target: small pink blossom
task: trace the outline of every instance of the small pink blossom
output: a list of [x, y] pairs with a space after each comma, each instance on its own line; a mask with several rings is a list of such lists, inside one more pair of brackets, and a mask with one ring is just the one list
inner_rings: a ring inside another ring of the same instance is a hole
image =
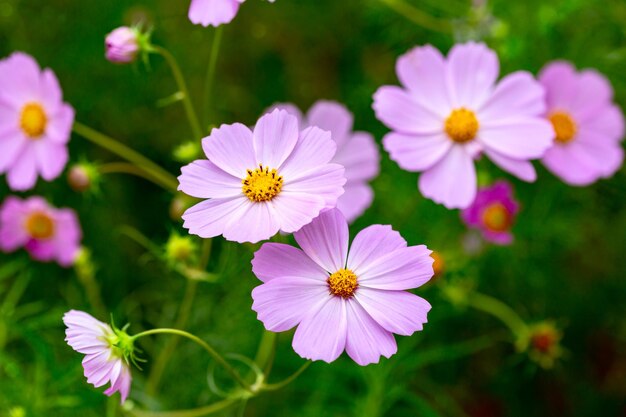
[[[110, 382], [110, 387], [103, 393], [109, 397], [118, 391], [121, 396], [121, 402], [124, 403], [129, 395], [132, 379], [128, 362], [123, 356], [124, 346], [128, 346], [127, 338], [123, 332], [116, 332], [109, 325], [98, 320], [84, 312], [72, 310], [64, 315], [63, 320], [66, 327], [66, 342], [76, 351], [85, 355], [82, 364], [87, 382], [98, 388]], [[132, 347], [132, 340], [129, 345]]]
[[404, 239], [389, 226], [373, 225], [358, 233], [349, 249], [348, 225], [340, 210], [332, 209], [324, 212], [311, 223], [293, 235], [302, 249], [279, 243], [265, 243], [255, 254], [252, 264], [254, 273], [264, 283], [253, 290], [253, 309], [268, 330], [276, 332], [286, 331], [297, 326], [293, 341], [293, 348], [303, 358], [333, 362], [345, 350], [354, 361], [361, 365], [377, 363], [382, 355], [388, 358], [398, 351], [393, 333], [407, 336], [422, 329], [431, 306], [427, 301], [407, 291], [422, 285], [433, 277], [431, 251], [423, 245], [409, 247]]
[[570, 63], [558, 61], [548, 64], [540, 73], [539, 79], [546, 91], [547, 111], [545, 115], [555, 129], [556, 138], [553, 145], [546, 153], [542, 161], [549, 170], [568, 184], [576, 186], [583, 186], [591, 184], [601, 178], [611, 177], [623, 164], [624, 154], [620, 141], [624, 138], [624, 117], [621, 110], [613, 101], [613, 90], [609, 81], [601, 74], [594, 70], [585, 70], [578, 72]]
[[213, 130], [201, 143], [208, 160], [198, 160], [182, 168], [182, 173], [179, 177], [179, 190], [192, 197], [207, 199], [190, 208], [183, 214], [184, 226], [191, 233], [207, 239], [222, 234], [226, 239], [240, 242], [256, 242], [269, 238], [278, 232], [293, 233], [312, 221], [323, 209], [335, 207], [346, 181], [343, 166], [330, 162], [335, 155], [336, 146], [329, 133], [313, 126], [300, 131], [297, 118], [279, 109], [259, 119], [253, 131], [243, 124], [224, 125]]
[[67, 208], [57, 209], [51, 206], [41, 197], [31, 197], [24, 200], [14, 196], [8, 196], [0, 208], [0, 249], [5, 252], [12, 252], [22, 247], [28, 251], [32, 258], [42, 262], [55, 261], [62, 266], [71, 266], [74, 262], [79, 250], [82, 235], [78, 219], [74, 211]]
[[49, 69], [41, 70], [33, 58], [23, 53], [17, 52], [0, 62], [0, 174], [6, 173], [9, 186], [12, 190], [23, 191], [33, 188], [39, 175], [48, 182], [60, 176], [68, 160], [67, 142], [69, 141], [74, 118], [74, 109], [62, 101], [62, 92], [55, 74]]
[[114, 63], [131, 63], [135, 60], [140, 51], [140, 37], [141, 35], [138, 29], [123, 26], [114, 30], [106, 36], [105, 43], [105, 55], [107, 60]]
[[470, 206], [461, 212], [461, 217], [465, 223], [469, 228], [476, 229], [480, 231], [484, 239], [490, 242], [501, 245], [507, 245], [513, 243], [513, 234], [510, 232], [519, 209], [518, 204], [514, 199], [512, 188], [508, 182], [504, 181], [499, 181], [489, 187], [484, 187], [479, 190], [475, 200]]
[[531, 74], [521, 71], [510, 74], [498, 82], [499, 64], [497, 55], [483, 44], [471, 42], [454, 46], [446, 58], [432, 46], [417, 47], [398, 59], [396, 69], [402, 87], [383, 86], [375, 93], [373, 106], [378, 118], [394, 131], [385, 136], [383, 143], [391, 158], [407, 171], [420, 172], [419, 189], [424, 196], [449, 208], [467, 208], [475, 198], [477, 185], [474, 158], [483, 153], [502, 169], [526, 181], [535, 181], [536, 174], [530, 160], [540, 158], [551, 145], [554, 133], [549, 123], [542, 117], [545, 111], [544, 90]]
[[305, 117], [294, 104], [279, 104], [273, 107], [283, 109], [299, 118], [302, 127], [316, 126], [331, 133], [331, 137], [337, 145], [337, 152], [331, 161], [344, 166], [347, 181], [344, 187], [345, 193], [337, 200], [337, 207], [346, 217], [350, 224], [362, 214], [373, 203], [374, 193], [368, 182], [374, 179], [379, 174], [379, 167], [380, 155], [374, 138], [369, 132], [353, 131], [353, 115], [345, 106], [337, 102], [321, 100], [312, 105]]
[[[206, 27], [210, 25], [215, 27], [229, 23], [233, 20], [237, 13], [240, 6], [245, 0], [192, 0], [189, 10], [188, 16], [191, 22], [195, 24], [199, 24]], [[275, 0], [267, 0], [271, 2]]]

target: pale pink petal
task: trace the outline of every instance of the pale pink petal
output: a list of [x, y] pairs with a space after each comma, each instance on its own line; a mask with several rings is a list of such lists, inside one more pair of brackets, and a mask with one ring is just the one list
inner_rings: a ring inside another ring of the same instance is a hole
[[490, 121], [481, 125], [477, 140], [487, 149], [495, 150], [504, 156], [516, 159], [534, 159], [542, 157], [546, 150], [552, 145], [555, 134], [551, 123], [543, 119], [537, 118], [521, 118], [508, 119], [497, 121]]
[[344, 175], [344, 169], [341, 165], [335, 164], [327, 164], [305, 172], [293, 177], [285, 178], [281, 193], [311, 194], [324, 199], [326, 208], [332, 208], [336, 206], [337, 199], [344, 193], [343, 185], [347, 182]]
[[498, 120], [504, 118], [515, 118], [521, 116], [540, 116], [546, 111], [545, 96], [545, 91], [541, 84], [535, 80], [532, 74], [522, 71], [518, 71], [503, 78], [498, 84], [493, 93], [482, 108], [478, 111], [478, 119], [482, 122], [490, 120]]
[[42, 178], [47, 181], [51, 181], [57, 178], [62, 172], [69, 158], [67, 146], [42, 139], [36, 142], [32, 145], [35, 150], [37, 167]]
[[242, 194], [242, 179], [233, 176], [219, 168], [214, 164], [207, 160], [197, 160], [181, 168], [181, 174], [178, 178], [179, 184], [178, 189], [188, 195], [197, 198], [222, 198], [235, 197]]
[[239, 122], [232, 125], [222, 125], [221, 127], [213, 129], [210, 135], [202, 140], [202, 147], [208, 159], [218, 167], [231, 175], [241, 179], [245, 178], [249, 169], [254, 170], [258, 165], [255, 157], [252, 139], [252, 133], [249, 128]]
[[287, 192], [283, 190], [280, 194], [271, 201], [274, 206], [281, 224], [280, 228], [282, 232], [289, 233], [293, 233], [299, 230], [305, 225], [309, 224], [327, 205], [325, 199], [314, 194], [304, 193]]
[[182, 217], [184, 221], [183, 227], [189, 229], [189, 233], [197, 235], [204, 238], [211, 238], [223, 234], [226, 224], [232, 219], [239, 218], [245, 210], [245, 208], [250, 201], [243, 195], [240, 197], [236, 197], [229, 199], [213, 199], [203, 201], [186, 210]]
[[589, 131], [598, 133], [612, 139], [620, 141], [624, 138], [625, 124], [624, 116], [621, 110], [618, 106], [613, 104], [603, 106], [600, 110], [588, 117], [577, 120], [581, 132]]
[[352, 243], [349, 252], [347, 263], [348, 269], [361, 272], [360, 268], [377, 260], [399, 249], [407, 247], [407, 243], [398, 232], [393, 230], [390, 225], [372, 225], [362, 230], [357, 234]]
[[354, 181], [367, 181], [372, 179], [378, 175], [380, 155], [373, 135], [365, 132], [355, 132], [338, 151], [333, 160], [336, 163], [345, 167], [345, 175], [349, 182]]
[[52, 114], [55, 114], [57, 110], [62, 103], [62, 91], [57, 78], [53, 71], [49, 69], [44, 69], [41, 74], [40, 84], [41, 102], [46, 110]]
[[396, 86], [382, 86], [374, 95], [374, 100], [373, 107], [377, 118], [390, 128], [403, 133], [416, 134], [434, 134], [442, 131], [444, 126], [445, 119], [418, 103], [416, 99], [408, 92]]
[[485, 45], [481, 43], [468, 42], [468, 43], [455, 45], [448, 54], [447, 73], [451, 96], [450, 98], [454, 108], [465, 107], [472, 109], [478, 109], [484, 104], [491, 94], [499, 73], [499, 63], [497, 55]]
[[370, 260], [366, 260], [357, 268], [352, 269], [358, 278], [359, 287], [372, 288], [384, 290], [405, 290], [419, 287], [430, 280], [434, 274], [432, 266], [433, 258], [429, 256], [432, 252], [422, 245], [397, 249], [383, 256]]
[[67, 144], [71, 137], [71, 132], [74, 121], [75, 113], [74, 109], [69, 105], [62, 103], [58, 107], [55, 113], [50, 115], [49, 121], [46, 127], [46, 138], [55, 143], [60, 144]]
[[353, 300], [346, 301], [347, 306], [346, 310], [348, 324], [346, 342], [346, 351], [351, 358], [359, 365], [364, 366], [373, 363], [378, 363], [381, 355], [389, 358], [397, 352], [397, 346], [393, 334], [382, 328], [359, 304]]
[[57, 246], [53, 240], [39, 240], [31, 239], [25, 246], [26, 251], [30, 254], [32, 258], [38, 261], [43, 262], [48, 262], [56, 259], [57, 250]]
[[530, 161], [510, 158], [503, 155], [496, 151], [488, 149], [485, 149], [485, 153], [492, 162], [503, 170], [527, 182], [535, 182], [537, 175], [533, 165]]
[[270, 113], [261, 117], [254, 128], [253, 141], [257, 165], [261, 164], [271, 169], [280, 167], [293, 151], [299, 138], [299, 128], [297, 118], [283, 110], [277, 109]]
[[237, 214], [233, 213], [224, 228], [223, 235], [227, 240], [235, 241], [240, 243], [249, 242], [254, 243], [268, 239], [276, 234], [280, 229], [280, 218], [271, 202], [252, 202], [248, 200], [244, 205], [244, 208], [238, 210]]
[[210, 25], [216, 27], [222, 24], [230, 23], [236, 15], [240, 6], [240, 2], [236, 0], [192, 0], [189, 11], [188, 17], [192, 23], [201, 25], [206, 27]]
[[583, 120], [600, 112], [613, 100], [613, 90], [609, 81], [605, 76], [594, 70], [586, 69], [577, 74], [576, 89], [576, 94], [573, 100], [570, 104], [569, 108], [576, 119]]
[[334, 101], [319, 100], [310, 108], [307, 114], [307, 121], [309, 126], [316, 126], [323, 130], [331, 133], [332, 138], [336, 143], [338, 148], [341, 148], [348, 139], [353, 127], [353, 114], [343, 105]]
[[311, 127], [306, 129], [301, 133], [296, 145], [287, 159], [279, 169], [277, 166], [280, 175], [283, 176], [286, 182], [302, 175], [313, 169], [318, 168], [325, 164], [329, 163], [335, 154], [337, 147], [329, 132], [324, 131], [316, 127]]
[[313, 360], [322, 360], [329, 363], [335, 360], [340, 356], [344, 349], [346, 344], [346, 332], [348, 327], [346, 317], [346, 300], [327, 294], [325, 301], [317, 311], [312, 311], [305, 317], [301, 321], [295, 333], [293, 340], [293, 348], [302, 358]]
[[570, 105], [575, 98], [577, 91], [572, 86], [576, 85], [576, 70], [570, 63], [563, 61], [556, 61], [549, 64], [540, 71], [539, 80], [546, 89], [546, 101], [549, 109], [571, 110]]
[[28, 143], [28, 139], [24, 137], [23, 133], [16, 128], [12, 128], [0, 134], [0, 173], [6, 172], [15, 163], [16, 159], [24, 150]]
[[393, 291], [379, 290], [367, 288], [359, 288], [355, 294], [355, 298], [359, 303], [372, 318], [387, 331], [397, 334], [409, 336], [415, 332], [423, 330], [423, 324], [427, 322], [427, 313], [431, 310], [431, 305], [424, 299], [406, 291]]
[[579, 147], [555, 145], [546, 152], [542, 162], [547, 169], [570, 185], [579, 186], [586, 186], [596, 181], [601, 176], [596, 167], [590, 164], [587, 157]]
[[7, 181], [10, 188], [15, 191], [25, 191], [34, 187], [36, 183], [37, 179], [36, 151], [32, 143], [29, 143], [24, 146], [14, 162], [8, 170]]
[[366, 183], [351, 182], [344, 187], [345, 192], [341, 195], [337, 201], [337, 207], [343, 214], [348, 222], [350, 223], [363, 214], [366, 209], [371, 206], [374, 198], [374, 190]]
[[296, 277], [306, 279], [311, 279], [325, 282], [328, 277], [328, 273], [322, 268], [314, 262], [301, 250], [290, 245], [278, 243], [265, 243], [261, 247], [254, 255], [252, 262], [252, 268], [253, 272], [261, 281], [266, 282], [279, 277]]
[[5, 252], [12, 252], [25, 245], [30, 238], [23, 225], [25, 213], [22, 200], [13, 196], [8, 196], [4, 201], [0, 209], [0, 249]]
[[419, 182], [419, 189], [424, 196], [431, 199], [437, 203], [442, 204], [450, 209], [459, 208], [465, 208], [471, 204], [476, 194], [476, 173], [472, 157], [462, 145], [456, 145], [451, 147], [448, 153], [438, 162], [433, 166], [420, 175]]
[[386, 135], [383, 140], [383, 145], [393, 161], [397, 162], [400, 167], [408, 171], [417, 172], [423, 171], [429, 169], [447, 155], [454, 143], [443, 133], [438, 133], [430, 135], [408, 135], [392, 132]]
[[276, 103], [266, 110], [265, 110], [264, 114], [268, 114], [273, 112], [276, 109], [284, 110], [285, 111], [297, 118], [300, 129], [303, 129], [308, 126], [304, 119], [304, 117], [300, 109], [295, 105], [291, 103]]
[[39, 101], [41, 96], [40, 85], [40, 68], [37, 62], [30, 56], [21, 52], [16, 52], [4, 60], [4, 64], [0, 70], [0, 100], [12, 103], [16, 108], [21, 109], [25, 103]]
[[80, 248], [82, 232], [76, 211], [69, 209], [59, 209], [56, 216], [57, 232], [54, 238], [56, 249], [56, 259], [61, 266], [67, 267], [73, 265]]
[[343, 215], [339, 210], [333, 209], [322, 213], [311, 223], [307, 225], [293, 235], [298, 244], [309, 257], [328, 272], [333, 273], [345, 267], [346, 263], [348, 248], [348, 240], [349, 236], [348, 225]]

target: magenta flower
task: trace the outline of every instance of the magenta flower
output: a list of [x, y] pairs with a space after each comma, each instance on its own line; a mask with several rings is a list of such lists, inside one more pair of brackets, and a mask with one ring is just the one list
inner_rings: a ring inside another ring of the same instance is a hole
[[66, 326], [66, 342], [76, 351], [85, 355], [82, 364], [87, 382], [98, 388], [110, 382], [110, 387], [103, 393], [110, 396], [119, 391], [121, 397], [121, 403], [125, 402], [129, 394], [132, 379], [128, 360], [124, 356], [128, 349], [132, 350], [132, 340], [122, 331], [112, 329], [109, 325], [98, 320], [84, 312], [72, 310], [64, 314], [63, 321]]
[[253, 309], [269, 331], [282, 332], [298, 326], [293, 341], [294, 350], [303, 358], [333, 362], [345, 350], [354, 361], [361, 365], [377, 363], [381, 355], [388, 358], [398, 350], [393, 334], [409, 335], [422, 329], [431, 306], [428, 302], [406, 290], [424, 285], [433, 275], [431, 252], [424, 245], [409, 247], [404, 239], [389, 226], [373, 225], [361, 231], [355, 238], [349, 250], [348, 224], [338, 209], [324, 212], [310, 224], [304, 227], [294, 235], [302, 250], [284, 244], [266, 243], [256, 252], [252, 262], [254, 274], [264, 283], [253, 290]]
[[514, 72], [498, 82], [499, 64], [497, 55], [484, 45], [471, 43], [455, 45], [446, 59], [432, 46], [417, 47], [398, 59], [396, 70], [403, 87], [383, 86], [375, 93], [373, 107], [378, 118], [394, 131], [385, 136], [383, 143], [391, 158], [405, 170], [422, 173], [419, 180], [419, 189], [424, 196], [451, 208], [465, 208], [471, 204], [476, 194], [476, 174], [473, 159], [483, 153], [502, 169], [526, 181], [535, 181], [536, 173], [529, 160], [540, 158], [551, 144], [554, 134], [550, 125], [542, 116], [545, 109], [544, 90], [528, 72]]
[[498, 181], [491, 186], [479, 189], [475, 200], [470, 206], [461, 212], [461, 217], [465, 223], [469, 228], [476, 229], [480, 231], [484, 239], [490, 242], [501, 245], [510, 245], [513, 241], [513, 236], [510, 230], [514, 223], [515, 218], [519, 209], [518, 205], [513, 196], [513, 190], [509, 183], [505, 181]]
[[539, 79], [546, 91], [547, 110], [546, 115], [554, 127], [556, 138], [553, 145], [546, 153], [542, 161], [549, 170], [568, 184], [578, 186], [588, 185], [601, 178], [611, 177], [623, 164], [624, 154], [620, 142], [624, 135], [624, 117], [618, 106], [613, 103], [613, 90], [608, 80], [601, 74], [593, 70], [584, 70], [579, 72], [568, 62], [554, 62], [547, 65], [541, 72]]
[[134, 62], [140, 50], [140, 37], [141, 35], [138, 29], [123, 26], [114, 30], [105, 37], [105, 55], [107, 60], [114, 63], [129, 63]]
[[23, 53], [15, 53], [0, 62], [0, 174], [7, 173], [7, 181], [11, 189], [21, 191], [31, 189], [35, 184], [39, 174], [45, 181], [51, 181], [60, 175], [68, 159], [67, 143], [69, 139], [74, 119], [74, 109], [62, 101], [62, 93], [57, 78], [49, 68], [41, 71], [34, 59]]
[[69, 266], [73, 264], [79, 251], [82, 234], [78, 220], [74, 211], [66, 208], [58, 209], [51, 207], [42, 197], [33, 197], [23, 200], [17, 197], [8, 196], [0, 208], [0, 249], [5, 252], [12, 252], [23, 246], [34, 259], [45, 262], [54, 260], [63, 266]]
[[222, 235], [227, 239], [239, 242], [257, 242], [271, 237], [279, 231], [293, 233], [318, 216], [323, 209], [334, 207], [346, 181], [343, 166], [330, 163], [336, 152], [336, 146], [329, 133], [312, 126], [300, 132], [297, 118], [279, 109], [261, 117], [252, 131], [243, 124], [224, 125], [213, 130], [210, 135], [201, 142], [208, 160], [198, 160], [182, 168], [179, 189], [192, 197], [208, 199], [193, 206], [183, 214], [184, 225], [191, 233], [206, 238]]
[[373, 136], [366, 132], [353, 132], [353, 116], [345, 106], [337, 102], [320, 100], [311, 107], [305, 118], [295, 105], [289, 104], [279, 104], [274, 107], [283, 109], [297, 117], [301, 122], [301, 126], [316, 126], [331, 133], [331, 137], [337, 145], [337, 152], [331, 161], [344, 166], [347, 181], [344, 187], [345, 193], [337, 200], [337, 208], [340, 209], [350, 223], [360, 216], [372, 203], [374, 196], [373, 190], [368, 183], [378, 175], [380, 155]]
[[[206, 27], [210, 25], [216, 27], [222, 24], [230, 23], [236, 15], [240, 6], [245, 0], [192, 0], [191, 3], [188, 16], [191, 22], [195, 24], [199, 24]], [[275, 0], [267, 0], [271, 2]]]

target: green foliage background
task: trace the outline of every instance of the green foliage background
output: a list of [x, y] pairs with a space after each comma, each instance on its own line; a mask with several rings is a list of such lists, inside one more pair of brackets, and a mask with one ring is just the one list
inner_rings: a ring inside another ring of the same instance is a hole
[[[434, 305], [425, 330], [409, 338], [399, 337], [399, 355], [363, 369], [344, 356], [331, 365], [316, 363], [286, 389], [250, 400], [245, 416], [348, 417], [403, 416], [626, 416], [626, 276], [626, 176], [623, 169], [615, 177], [586, 188], [570, 188], [539, 167], [538, 183], [526, 184], [510, 178], [523, 209], [514, 230], [517, 242], [509, 247], [487, 247], [479, 257], [466, 257], [460, 247], [465, 230], [456, 213], [422, 198], [416, 188], [417, 175], [402, 171], [383, 154], [381, 175], [374, 181], [375, 203], [352, 227], [352, 234], [371, 223], [393, 224], [411, 244], [425, 243], [445, 256], [449, 269], [439, 281], [417, 291]], [[251, 125], [269, 104], [291, 101], [306, 109], [319, 98], [343, 101], [355, 114], [356, 129], [373, 132], [380, 141], [386, 130], [371, 111], [371, 95], [380, 85], [395, 83], [394, 59], [416, 44], [432, 43], [446, 52], [454, 42], [479, 37], [499, 52], [503, 74], [520, 68], [536, 73], [549, 59], [569, 59], [579, 67], [595, 67], [612, 79], [618, 103], [626, 109], [626, 2], [619, 0], [492, 0], [481, 10], [465, 0], [407, 0], [422, 12], [453, 24], [451, 30], [431, 30], [400, 15], [381, 0], [278, 0], [273, 6], [258, 0], [248, 0], [233, 23], [225, 27], [213, 98], [205, 114], [212, 125], [240, 121]], [[79, 120], [126, 143], [177, 174], [181, 165], [171, 157], [172, 150], [191, 136], [181, 105], [158, 107], [155, 103], [177, 89], [163, 60], [152, 56], [150, 68], [114, 66], [103, 59], [103, 36], [114, 28], [142, 18], [155, 28], [153, 41], [168, 48], [178, 58], [199, 106], [214, 30], [192, 25], [186, 18], [189, 0], [110, 0], [103, 2], [72, 0], [0, 0], [0, 57], [19, 49], [33, 55], [42, 66], [54, 69]], [[79, 357], [63, 341], [62, 313], [71, 308], [94, 312], [73, 270], [31, 262], [24, 252], [0, 256], [0, 416], [120, 416], [124, 411], [84, 381]], [[131, 322], [131, 332], [173, 325], [186, 282], [120, 230], [126, 224], [162, 246], [172, 231], [185, 232], [168, 216], [172, 195], [140, 179], [131, 176], [107, 175], [98, 195], [72, 193], [64, 179], [39, 184], [31, 194], [42, 194], [56, 205], [76, 208], [84, 230], [84, 244], [92, 250], [103, 301], [118, 323]], [[219, 275], [218, 283], [200, 283], [188, 328], [223, 352], [234, 352], [254, 357], [263, 328], [251, 310], [250, 290], [259, 283], [249, 269], [256, 245], [239, 245], [216, 238], [208, 270]], [[552, 318], [563, 326], [566, 355], [552, 370], [540, 370], [522, 354], [516, 353], [502, 324], [482, 312], [453, 306], [441, 296], [441, 284], [470, 285], [505, 302], [530, 322]], [[136, 372], [131, 397], [140, 407], [162, 410], [192, 408], [218, 400], [205, 383], [209, 359], [195, 346], [182, 340], [167, 368], [158, 396], [146, 396], [144, 386], [151, 364]], [[276, 382], [296, 370], [303, 361], [290, 349], [291, 334], [280, 334], [272, 380]], [[115, 157], [74, 135], [70, 145], [72, 160], [115, 161]], [[167, 342], [168, 336], [140, 341], [146, 357], [152, 361]], [[482, 170], [493, 178], [508, 177], [483, 161]], [[10, 194], [2, 179], [0, 197]], [[221, 413], [235, 416], [234, 408]]]

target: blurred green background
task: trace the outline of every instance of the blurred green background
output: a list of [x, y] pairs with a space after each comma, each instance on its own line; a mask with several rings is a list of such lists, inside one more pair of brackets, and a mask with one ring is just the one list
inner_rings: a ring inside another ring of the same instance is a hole
[[[486, 247], [478, 256], [466, 256], [461, 247], [466, 232], [457, 214], [422, 198], [416, 188], [417, 174], [404, 172], [383, 153], [381, 174], [374, 182], [375, 204], [352, 226], [352, 234], [371, 223], [391, 224], [412, 244], [425, 243], [445, 256], [446, 272], [435, 282], [417, 291], [434, 305], [425, 330], [408, 338], [399, 337], [399, 354], [363, 369], [344, 356], [331, 365], [316, 363], [286, 389], [250, 400], [245, 416], [349, 417], [416, 416], [626, 416], [626, 210], [626, 171], [586, 188], [570, 188], [538, 166], [540, 179], [534, 184], [521, 183], [482, 161], [481, 170], [492, 178], [509, 178], [523, 209], [514, 228], [516, 243], [509, 247]], [[571, 60], [579, 67], [595, 67], [612, 79], [619, 105], [626, 108], [626, 3], [622, 0], [526, 0], [522, 1], [408, 0], [419, 12], [407, 17], [392, 8], [394, 0], [278, 0], [274, 5], [258, 0], [248, 0], [233, 23], [224, 28], [213, 98], [203, 114], [213, 124], [240, 122], [251, 124], [272, 103], [290, 101], [305, 109], [320, 98], [340, 100], [355, 113], [355, 128], [373, 132], [379, 142], [386, 130], [371, 111], [372, 94], [380, 85], [397, 83], [394, 71], [395, 58], [417, 44], [432, 43], [445, 52], [457, 41], [482, 39], [499, 52], [503, 74], [522, 68], [536, 73], [547, 61], [559, 58]], [[79, 356], [65, 344], [61, 315], [70, 308], [89, 311], [105, 322], [109, 311], [119, 325], [130, 321], [133, 334], [145, 328], [174, 326], [186, 280], [124, 233], [123, 225], [138, 230], [161, 247], [172, 232], [186, 233], [169, 215], [172, 195], [134, 176], [106, 175], [99, 194], [81, 194], [71, 191], [63, 177], [52, 183], [41, 183], [30, 193], [43, 195], [56, 205], [76, 208], [84, 230], [84, 245], [91, 249], [105, 312], [96, 312], [74, 270], [31, 262], [24, 252], [0, 256], [0, 416], [122, 416], [118, 396], [110, 400], [85, 382]], [[64, 89], [64, 98], [77, 110], [77, 120], [122, 141], [177, 174], [182, 164], [173, 160], [172, 150], [192, 137], [181, 105], [157, 106], [159, 100], [177, 91], [169, 70], [160, 56], [152, 56], [149, 66], [114, 66], [103, 58], [103, 37], [115, 27], [141, 20], [154, 27], [153, 42], [169, 49], [179, 60], [199, 108], [203, 108], [203, 86], [214, 30], [192, 25], [186, 18], [189, 1], [155, 0], [109, 0], [101, 3], [76, 0], [0, 0], [0, 58], [20, 49], [34, 56], [42, 66], [54, 69]], [[240, 245], [215, 238], [208, 270], [218, 276], [217, 283], [200, 283], [187, 328], [223, 351], [254, 357], [263, 329], [251, 309], [250, 290], [259, 283], [249, 269], [255, 245]], [[193, 408], [219, 400], [207, 386], [208, 359], [197, 346], [181, 340], [164, 374], [158, 393], [152, 396], [144, 384], [155, 359], [168, 343], [168, 336], [140, 340], [148, 362], [142, 372], [135, 369], [131, 398], [138, 409], [167, 410]], [[530, 323], [552, 318], [563, 328], [565, 356], [551, 369], [542, 370], [513, 348], [506, 328], [493, 317], [471, 309], [455, 307], [442, 296], [441, 285], [469, 286], [505, 302]], [[304, 362], [290, 348], [292, 333], [280, 334], [271, 381], [287, 377]], [[71, 161], [85, 159], [102, 163], [119, 159], [75, 135], [70, 143]], [[2, 178], [0, 197], [10, 194]], [[231, 416], [240, 411], [229, 409], [217, 415]]]

